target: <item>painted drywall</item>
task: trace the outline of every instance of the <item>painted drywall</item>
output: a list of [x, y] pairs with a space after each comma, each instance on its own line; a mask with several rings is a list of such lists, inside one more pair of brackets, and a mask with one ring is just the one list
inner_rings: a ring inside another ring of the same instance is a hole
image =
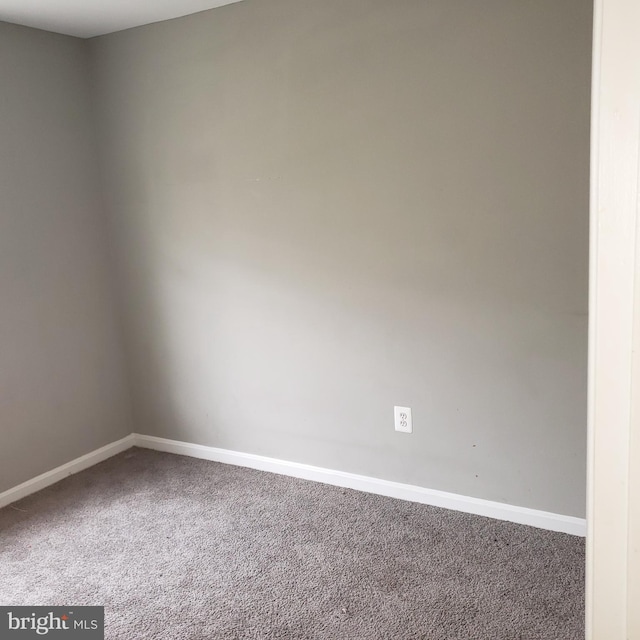
[[[98, 38], [90, 41], [109, 216], [116, 241], [126, 320], [137, 432], [274, 457], [575, 516], [584, 516], [587, 360], [587, 301], [591, 7], [588, 0], [555, 1], [389, 0], [250, 0], [200, 14]], [[393, 405], [413, 408], [414, 432], [410, 435], [393, 432]]]
[[0, 492], [132, 432], [129, 400], [124, 371], [123, 344], [114, 306], [113, 279], [109, 272], [104, 211], [100, 198], [98, 161], [91, 109], [87, 42], [0, 22], [0, 266]]

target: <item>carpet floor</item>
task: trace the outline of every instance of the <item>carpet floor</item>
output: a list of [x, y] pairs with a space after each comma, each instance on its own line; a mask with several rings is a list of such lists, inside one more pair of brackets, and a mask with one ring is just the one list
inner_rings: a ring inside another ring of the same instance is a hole
[[248, 469], [134, 448], [0, 510], [0, 605], [105, 605], [106, 638], [128, 640], [272, 639], [383, 640], [577, 640], [584, 637], [584, 540], [576, 537]]

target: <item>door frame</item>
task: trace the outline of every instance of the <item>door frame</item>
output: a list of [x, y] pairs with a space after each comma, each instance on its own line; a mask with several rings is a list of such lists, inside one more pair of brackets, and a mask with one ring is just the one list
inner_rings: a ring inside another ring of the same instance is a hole
[[640, 3], [636, 0], [595, 0], [594, 19], [591, 137], [589, 359], [587, 494], [586, 605], [586, 640], [640, 640], [640, 441], [640, 227], [638, 223], [640, 170]]

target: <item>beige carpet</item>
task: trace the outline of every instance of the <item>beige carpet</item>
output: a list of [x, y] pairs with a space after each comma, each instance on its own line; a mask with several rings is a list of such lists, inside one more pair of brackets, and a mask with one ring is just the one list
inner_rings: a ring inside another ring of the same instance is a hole
[[491, 640], [542, 639], [577, 640], [583, 637], [584, 541], [579, 538], [271, 474], [168, 454], [133, 449], [0, 511], [0, 605], [105, 605], [107, 638], [133, 640], [257, 639], [398, 640]]

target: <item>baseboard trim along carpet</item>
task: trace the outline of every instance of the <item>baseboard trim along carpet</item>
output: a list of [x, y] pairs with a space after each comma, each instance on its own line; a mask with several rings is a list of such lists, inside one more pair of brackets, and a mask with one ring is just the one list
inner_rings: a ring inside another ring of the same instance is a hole
[[273, 458], [151, 436], [135, 434], [135, 446], [265, 471], [410, 501], [493, 518], [583, 537], [587, 536], [585, 519], [522, 507], [390, 481]]
[[492, 518], [583, 537], [587, 536], [585, 519], [522, 507], [365, 476], [252, 454], [138, 434], [132, 434], [80, 457], [23, 483], [0, 494], [0, 508], [8, 505], [49, 486], [68, 476], [84, 470], [134, 446], [275, 473], [332, 485]]
[[82, 471], [134, 446], [136, 439], [134, 433], [75, 459], [52, 470], [39, 475], [8, 490], [0, 493], [0, 508], [8, 505], [58, 482], [68, 476]]

